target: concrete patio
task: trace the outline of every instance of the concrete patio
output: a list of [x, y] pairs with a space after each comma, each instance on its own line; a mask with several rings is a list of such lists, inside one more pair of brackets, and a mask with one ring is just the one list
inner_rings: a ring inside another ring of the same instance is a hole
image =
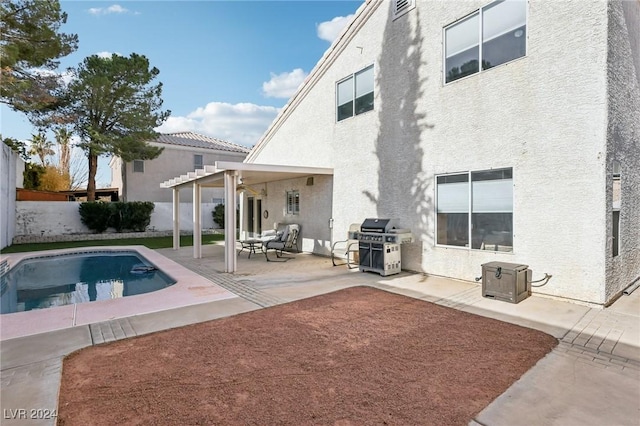
[[56, 409], [63, 356], [78, 349], [100, 343], [247, 312], [356, 285], [367, 285], [446, 306], [544, 331], [559, 339], [559, 345], [503, 394], [481, 412], [471, 424], [494, 425], [640, 425], [640, 291], [622, 297], [610, 307], [605, 309], [534, 296], [516, 304], [482, 298], [480, 284], [405, 272], [387, 277], [341, 266], [333, 267], [330, 259], [306, 254], [297, 254], [285, 262], [266, 262], [264, 255], [252, 255], [249, 260], [246, 251], [239, 255], [237, 274], [224, 274], [223, 248], [219, 245], [203, 246], [203, 259], [194, 259], [192, 248], [157, 250], [163, 255], [193, 271], [235, 295], [224, 300], [208, 301], [145, 314], [115, 318], [108, 321], [77, 326], [40, 334], [5, 340], [1, 342], [2, 425], [55, 424], [55, 418], [33, 418], [32, 414], [43, 414]]

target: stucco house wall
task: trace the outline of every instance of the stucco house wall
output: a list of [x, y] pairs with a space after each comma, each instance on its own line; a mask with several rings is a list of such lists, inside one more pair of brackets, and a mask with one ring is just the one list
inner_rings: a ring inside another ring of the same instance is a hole
[[[206, 165], [213, 165], [217, 161], [229, 161], [242, 162], [250, 149], [226, 141], [190, 132], [159, 134], [156, 139], [147, 143], [152, 146], [163, 148], [161, 154], [153, 160], [142, 160], [143, 171], [134, 171], [136, 162], [123, 162], [121, 158], [113, 157], [109, 164], [112, 172], [111, 186], [119, 188], [121, 199], [128, 201], [172, 202], [172, 191], [160, 188], [160, 184], [168, 179], [178, 176]], [[224, 189], [202, 188], [202, 201], [210, 203], [221, 203], [224, 196]], [[180, 203], [191, 203], [193, 198], [193, 192], [182, 190], [180, 194]], [[196, 167], [195, 159], [196, 155], [202, 156], [202, 166]]]
[[11, 244], [16, 232], [16, 188], [23, 186], [24, 161], [6, 144], [2, 143], [2, 162], [0, 166], [0, 249], [4, 248]]
[[[608, 14], [609, 33], [607, 71], [608, 98], [607, 159], [606, 167], [607, 197], [606, 205], [607, 231], [609, 238], [606, 248], [607, 282], [605, 298], [609, 300], [640, 277], [640, 1], [614, 1], [609, 3]], [[613, 227], [612, 200], [620, 199], [620, 228], [619, 255], [614, 257], [612, 251], [612, 231]], [[621, 177], [619, 182], [613, 182], [613, 161], [620, 161]], [[616, 183], [620, 184], [619, 194], [614, 194]]]
[[[332, 181], [330, 176], [318, 176], [312, 176], [312, 182], [305, 178], [277, 181], [266, 184], [266, 196], [262, 196], [262, 212], [267, 211], [268, 217], [262, 219], [262, 230], [274, 229], [275, 224], [292, 223], [300, 224], [299, 248], [303, 251], [325, 255], [329, 255], [332, 241], [330, 225], [329, 221], [332, 216], [331, 207]], [[286, 207], [286, 195], [288, 191], [298, 191], [300, 196], [300, 209], [299, 214], [287, 214]], [[246, 213], [244, 229], [246, 229]]]
[[[443, 28], [491, 2], [487, 1], [434, 2], [418, 0], [416, 8], [394, 21], [390, 10], [394, 2], [368, 2], [347, 32], [325, 57], [326, 67], [319, 65], [310, 77], [313, 86], [301, 89], [290, 103], [295, 109], [283, 113], [248, 157], [247, 162], [315, 165], [334, 168], [331, 208], [334, 221], [334, 239], [342, 239], [351, 223], [360, 223], [366, 217], [397, 217], [402, 227], [412, 228], [418, 242], [403, 246], [403, 268], [467, 280], [480, 276], [482, 264], [493, 260], [530, 265], [536, 280], [546, 273], [554, 275], [546, 286], [534, 289], [536, 293], [600, 304], [606, 303], [628, 279], [629, 272], [607, 291], [607, 249], [610, 232], [610, 187], [606, 182], [611, 122], [611, 90], [617, 91], [606, 71], [611, 67], [611, 17], [620, 17], [622, 7], [597, 0], [577, 2], [534, 1], [528, 3], [527, 32], [527, 56], [447, 84], [443, 84]], [[435, 244], [435, 177], [440, 174], [502, 168], [513, 168], [513, 253], [493, 252], [441, 246]], [[336, 123], [336, 82], [373, 63], [375, 76], [375, 110]], [[623, 203], [634, 202], [635, 195], [627, 196], [639, 172], [625, 168], [629, 183], [623, 182]], [[637, 247], [637, 238], [634, 233], [624, 245]], [[629, 215], [637, 210], [626, 206]], [[622, 219], [630, 227], [631, 218]]]
[[[172, 202], [172, 192], [160, 187], [161, 182], [195, 169], [194, 162], [194, 154], [203, 154], [203, 165], [213, 165], [215, 161], [233, 161], [242, 162], [246, 154], [223, 153], [201, 148], [172, 146], [164, 144], [148, 143], [154, 146], [161, 146], [165, 148], [158, 158], [151, 160], [144, 160], [144, 173], [133, 172], [133, 162], [125, 163], [126, 171], [126, 201], [145, 201]], [[224, 189], [202, 188], [202, 201], [211, 203], [215, 199], [222, 199], [224, 195]], [[192, 203], [193, 196], [192, 192], [187, 190], [180, 190], [180, 203]]]

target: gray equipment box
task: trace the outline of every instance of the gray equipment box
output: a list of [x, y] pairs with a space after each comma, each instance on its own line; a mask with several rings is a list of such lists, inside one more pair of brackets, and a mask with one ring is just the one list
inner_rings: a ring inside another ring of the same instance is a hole
[[525, 265], [494, 261], [482, 265], [482, 296], [512, 303], [518, 303], [531, 295], [531, 289], [532, 271]]

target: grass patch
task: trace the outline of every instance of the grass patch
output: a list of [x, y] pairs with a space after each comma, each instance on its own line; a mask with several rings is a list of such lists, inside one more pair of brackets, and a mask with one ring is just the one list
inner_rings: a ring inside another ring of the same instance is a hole
[[[35, 251], [97, 246], [112, 246], [135, 245], [142, 245], [152, 249], [170, 248], [173, 247], [173, 236], [167, 236], [165, 237], [133, 238], [106, 240], [96, 240], [76, 241], [39, 243], [17, 244], [6, 247], [0, 252], [3, 254]], [[202, 236], [202, 244], [212, 244], [218, 241], [224, 241], [224, 234], [207, 234]], [[193, 246], [193, 236], [180, 236], [180, 247]]]

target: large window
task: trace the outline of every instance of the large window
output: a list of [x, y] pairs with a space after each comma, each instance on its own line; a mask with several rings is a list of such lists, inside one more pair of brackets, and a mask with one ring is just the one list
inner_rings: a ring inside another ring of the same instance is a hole
[[337, 84], [337, 121], [339, 121], [374, 109], [374, 81], [373, 64], [363, 70], [343, 80]]
[[526, 55], [526, 0], [502, 0], [490, 4], [467, 17], [445, 28], [445, 83], [485, 70], [521, 57]]
[[295, 215], [299, 214], [300, 210], [300, 200], [299, 191], [287, 191], [286, 196], [286, 213]]
[[513, 189], [512, 168], [438, 176], [436, 180], [437, 188], [437, 244], [464, 247], [475, 249], [497, 251], [513, 251]]

